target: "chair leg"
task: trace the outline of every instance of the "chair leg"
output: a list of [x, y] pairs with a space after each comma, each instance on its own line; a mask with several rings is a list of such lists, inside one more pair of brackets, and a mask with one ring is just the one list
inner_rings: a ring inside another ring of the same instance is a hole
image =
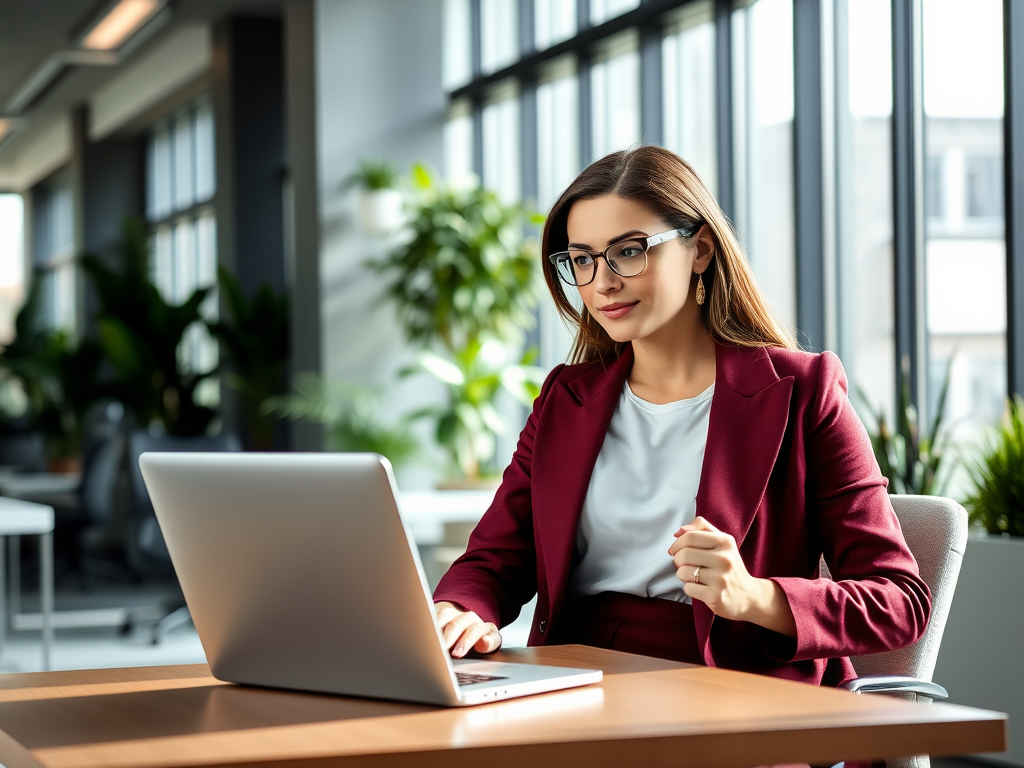
[[159, 644], [161, 637], [173, 628], [191, 621], [191, 616], [187, 606], [182, 606], [161, 619], [156, 624], [153, 629], [152, 640], [153, 645]]

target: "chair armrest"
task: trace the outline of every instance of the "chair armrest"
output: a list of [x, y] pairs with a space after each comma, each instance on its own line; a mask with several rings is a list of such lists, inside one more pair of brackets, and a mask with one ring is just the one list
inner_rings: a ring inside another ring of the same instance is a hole
[[895, 692], [912, 693], [927, 697], [934, 700], [943, 700], [948, 699], [948, 692], [941, 686], [932, 682], [911, 677], [878, 675], [860, 677], [843, 683], [840, 687], [855, 693], [886, 693]]

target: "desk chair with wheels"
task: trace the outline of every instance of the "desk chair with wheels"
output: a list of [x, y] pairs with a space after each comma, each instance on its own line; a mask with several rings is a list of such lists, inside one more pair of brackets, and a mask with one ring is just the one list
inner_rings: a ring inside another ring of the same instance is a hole
[[[914, 644], [898, 650], [851, 658], [852, 663], [859, 677], [845, 684], [846, 689], [860, 693], [884, 693], [923, 702], [949, 698], [945, 689], [931, 681], [967, 541], [968, 520], [966, 511], [960, 504], [948, 498], [928, 496], [892, 495], [891, 500], [908, 546], [918, 562], [921, 576], [931, 591], [932, 604], [930, 620], [924, 636]], [[887, 761], [888, 768], [929, 768], [929, 757], [920, 756]], [[823, 565], [823, 575], [828, 575], [827, 568]]]
[[[190, 452], [237, 452], [243, 449], [237, 434], [224, 432], [214, 436], [180, 437], [150, 434], [146, 431], [138, 430], [131, 433], [128, 440], [128, 468], [132, 498], [126, 546], [129, 565], [143, 576], [165, 577], [174, 578], [175, 574], [168, 551], [159, 527], [139, 465], [141, 453], [151, 451]], [[168, 602], [167, 609], [153, 629], [152, 642], [158, 643], [163, 634], [172, 628], [190, 620], [187, 607], [179, 589], [177, 596]]]

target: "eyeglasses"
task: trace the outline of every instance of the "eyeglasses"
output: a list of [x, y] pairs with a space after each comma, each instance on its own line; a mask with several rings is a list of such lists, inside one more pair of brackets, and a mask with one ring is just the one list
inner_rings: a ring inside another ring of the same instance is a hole
[[625, 278], [637, 276], [646, 269], [648, 250], [657, 245], [676, 238], [690, 238], [700, 227], [700, 223], [690, 228], [678, 228], [648, 237], [632, 238], [613, 244], [602, 252], [596, 252], [579, 249], [572, 249], [551, 254], [548, 259], [556, 268], [559, 278], [568, 285], [578, 287], [591, 283], [596, 277], [597, 258], [604, 258], [609, 269], [616, 274]]

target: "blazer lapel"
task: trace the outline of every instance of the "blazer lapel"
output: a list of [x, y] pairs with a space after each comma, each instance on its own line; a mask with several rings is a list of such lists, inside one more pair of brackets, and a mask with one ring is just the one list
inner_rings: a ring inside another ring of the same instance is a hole
[[551, 418], [556, 420], [556, 427], [545, 434], [548, 439], [538, 439], [535, 445], [533, 481], [535, 490], [544, 489], [534, 494], [535, 538], [539, 558], [545, 567], [538, 569], [546, 584], [538, 584], [538, 592], [547, 595], [550, 614], [553, 618], [559, 613], [569, 573], [578, 522], [596, 461], [633, 361], [632, 349], [628, 346], [616, 360], [605, 367], [597, 363], [574, 378], [559, 382], [560, 389], [552, 393]]
[[[745, 538], [763, 497], [785, 435], [794, 378], [779, 379], [766, 350], [723, 346], [717, 346], [715, 393], [713, 397], [705, 455], [697, 498], [697, 514], [703, 516], [717, 528], [732, 535], [740, 547]], [[694, 601], [695, 626], [702, 643], [705, 660], [710, 664], [708, 642], [713, 614], [701, 601]]]

